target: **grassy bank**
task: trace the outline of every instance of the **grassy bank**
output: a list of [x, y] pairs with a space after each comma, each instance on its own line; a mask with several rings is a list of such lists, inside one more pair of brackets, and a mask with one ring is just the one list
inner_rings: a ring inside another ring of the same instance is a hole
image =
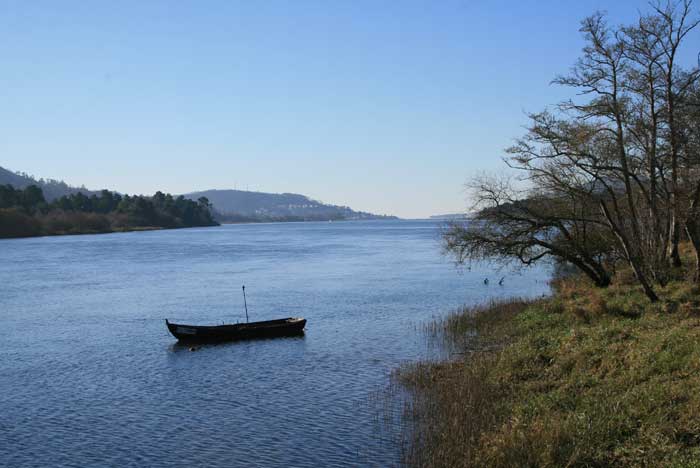
[[636, 285], [621, 272], [616, 285], [604, 290], [594, 288], [578, 277], [556, 282], [554, 298], [529, 302], [514, 301], [461, 311], [432, 325], [459, 354], [450, 362], [413, 364], [398, 370], [396, 377], [412, 393], [412, 404], [407, 410], [410, 430], [406, 464], [416, 466], [700, 466], [700, 293], [686, 281], [673, 282], [663, 289], [663, 303], [651, 305]]

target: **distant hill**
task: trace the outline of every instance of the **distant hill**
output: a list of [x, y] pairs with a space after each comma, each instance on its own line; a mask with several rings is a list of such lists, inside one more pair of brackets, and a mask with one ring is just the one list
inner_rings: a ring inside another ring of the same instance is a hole
[[63, 196], [81, 192], [88, 196], [98, 193], [97, 192], [89, 190], [84, 187], [75, 187], [67, 185], [65, 182], [51, 179], [38, 179], [26, 174], [17, 172], [13, 172], [4, 168], [0, 167], [0, 185], [10, 185], [18, 189], [22, 189], [30, 185], [36, 185], [41, 188], [47, 201], [52, 201]]
[[[325, 204], [302, 195], [289, 193], [280, 194], [234, 190], [208, 190], [184, 194], [186, 198], [196, 201], [203, 196], [209, 199], [213, 206], [213, 210], [217, 219], [222, 222], [296, 221], [379, 219], [396, 219], [396, 217], [379, 215], [353, 210], [349, 207]], [[10, 185], [18, 189], [23, 189], [30, 185], [37, 185], [42, 189], [45, 199], [50, 202], [63, 196], [81, 192], [87, 196], [100, 193], [81, 187], [68, 186], [65, 182], [51, 179], [39, 179], [24, 173], [11, 171], [0, 167], [0, 185]]]
[[352, 210], [350, 207], [325, 204], [300, 194], [286, 193], [281, 194], [232, 190], [208, 190], [184, 194], [186, 198], [196, 200], [201, 197], [205, 197], [209, 199], [220, 221], [275, 220], [346, 220], [369, 219], [397, 219], [392, 216], [377, 215], [370, 213]]
[[450, 214], [436, 215], [430, 216], [430, 219], [439, 220], [459, 220], [468, 219], [470, 215], [463, 213], [452, 213], [454, 214]]

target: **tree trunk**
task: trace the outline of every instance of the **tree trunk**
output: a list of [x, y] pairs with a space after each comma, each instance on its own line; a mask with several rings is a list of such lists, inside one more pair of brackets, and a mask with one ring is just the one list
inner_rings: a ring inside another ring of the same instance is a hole
[[695, 266], [693, 276], [693, 280], [696, 284], [700, 284], [700, 233], [696, 222], [692, 222], [692, 227], [690, 221], [686, 225], [686, 232], [690, 240], [694, 250]]
[[596, 287], [603, 288], [608, 287], [611, 283], [610, 275], [605, 271], [595, 266], [591, 266], [585, 262], [576, 257], [567, 256], [563, 256], [563, 258], [571, 263], [578, 268], [591, 279]]
[[700, 226], [698, 220], [698, 210], [700, 207], [700, 181], [698, 181], [692, 196], [690, 204], [689, 211], [686, 221], [686, 232], [690, 240], [694, 250], [695, 262], [694, 280], [696, 283], [700, 283]]
[[671, 152], [671, 191], [670, 195], [671, 209], [671, 221], [669, 237], [670, 245], [669, 254], [671, 261], [672, 267], [680, 267], [682, 264], [678, 248], [680, 240], [680, 228], [678, 199], [679, 185], [679, 176], [678, 163], [679, 155], [678, 132], [675, 117], [675, 96], [673, 88], [673, 64], [676, 44], [674, 44], [671, 50], [672, 55], [669, 57], [669, 61], [666, 72], [666, 93], [669, 134], [669, 140]]
[[669, 254], [672, 267], [678, 268], [682, 266], [682, 263], [679, 252], [680, 234], [680, 230], [678, 221], [674, 213], [673, 218], [671, 223], [670, 250]]
[[645, 293], [651, 302], [657, 302], [659, 299], [655, 292], [642, 268], [634, 246], [630, 244], [623, 230], [616, 225], [608, 208], [605, 202], [601, 201], [600, 204], [601, 209], [611, 229], [620, 242], [628, 262]]

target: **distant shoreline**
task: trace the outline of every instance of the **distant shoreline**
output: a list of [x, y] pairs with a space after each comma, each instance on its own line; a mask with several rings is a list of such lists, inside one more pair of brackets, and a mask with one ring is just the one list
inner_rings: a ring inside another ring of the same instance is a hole
[[215, 227], [213, 226], [188, 226], [167, 228], [154, 226], [139, 226], [141, 227], [125, 228], [121, 228], [101, 231], [89, 230], [74, 232], [63, 232], [39, 233], [34, 235], [8, 236], [0, 237], [0, 241], [4, 240], [19, 239], [23, 239], [45, 237], [72, 236], [95, 235], [134, 232], [141, 232], [163, 230], [184, 229], [194, 227]]
[[314, 219], [300, 220], [282, 220], [272, 219], [236, 221], [219, 221], [221, 225], [257, 224], [290, 223], [327, 223], [346, 222], [369, 221], [417, 221], [415, 220], [409, 220], [396, 217], [385, 218], [352, 219], [341, 219], [319, 220]]
[[35, 235], [8, 236], [0, 237], [0, 241], [4, 240], [46, 237], [89, 235], [97, 235], [118, 233], [139, 232], [186, 229], [193, 228], [201, 228], [216, 227], [222, 225], [264, 224], [310, 223], [334, 223], [339, 222], [374, 221], [380, 222], [387, 221], [436, 221], [428, 218], [424, 219], [410, 219], [410, 220], [394, 217], [390, 218], [368, 219], [317, 220], [286, 220], [234, 221], [221, 222], [217, 225], [193, 226], [168, 227], [148, 226], [142, 226], [104, 230], [88, 230], [73, 232], [65, 232], [39, 233]]

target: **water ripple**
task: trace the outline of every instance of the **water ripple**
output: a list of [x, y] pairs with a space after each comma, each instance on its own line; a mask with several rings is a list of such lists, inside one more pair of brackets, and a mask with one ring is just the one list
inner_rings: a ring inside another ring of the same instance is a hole
[[[222, 226], [218, 228], [0, 241], [0, 448], [0, 466], [13, 467], [302, 467], [395, 466], [399, 451], [395, 434], [378, 433], [376, 409], [369, 401], [372, 394], [387, 384], [389, 371], [403, 361], [421, 358], [431, 351], [416, 331], [417, 325], [466, 301], [482, 301], [500, 294], [541, 294], [546, 288], [544, 270], [525, 276], [509, 275], [506, 288], [484, 288], [481, 279], [489, 270], [476, 268], [462, 275], [440, 254], [433, 222], [377, 222], [373, 223], [325, 223]], [[164, 317], [201, 323], [244, 320], [239, 286], [246, 283], [252, 320], [261, 320], [284, 315], [304, 315], [309, 321], [306, 337], [204, 346], [194, 352], [175, 343], [163, 325]]]

